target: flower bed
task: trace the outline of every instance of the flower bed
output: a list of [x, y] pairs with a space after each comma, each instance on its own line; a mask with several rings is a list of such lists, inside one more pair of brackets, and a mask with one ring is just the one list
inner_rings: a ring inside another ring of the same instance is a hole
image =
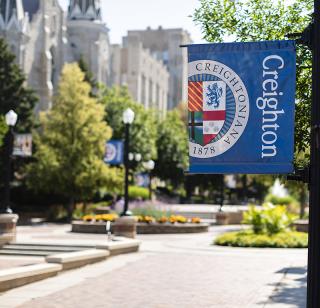
[[[201, 223], [200, 218], [196, 217], [192, 218], [188, 220], [186, 217], [182, 216], [171, 215], [170, 217], [164, 216], [157, 219], [152, 216], [136, 216], [137, 220], [137, 234], [163, 234], [186, 233], [194, 233], [207, 232], [209, 227], [208, 224]], [[114, 222], [119, 216], [112, 214], [107, 214], [105, 215], [101, 215], [85, 216], [82, 221], [74, 221], [72, 224], [72, 232], [85, 233], [99, 233], [106, 234], [106, 222], [109, 221]], [[112, 229], [112, 223], [111, 225], [111, 231]]]

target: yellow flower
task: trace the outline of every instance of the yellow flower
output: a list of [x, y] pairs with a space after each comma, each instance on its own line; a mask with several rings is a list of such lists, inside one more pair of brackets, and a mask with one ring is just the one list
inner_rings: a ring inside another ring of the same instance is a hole
[[168, 218], [164, 216], [159, 219], [158, 220], [159, 223], [164, 223], [168, 222]]
[[191, 223], [197, 224], [201, 223], [201, 219], [198, 217], [194, 217], [191, 219]]

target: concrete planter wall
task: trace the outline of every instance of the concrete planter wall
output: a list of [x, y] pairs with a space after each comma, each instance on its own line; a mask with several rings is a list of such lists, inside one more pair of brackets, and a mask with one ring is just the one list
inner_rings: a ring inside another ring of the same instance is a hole
[[19, 216], [16, 214], [0, 214], [0, 247], [8, 243], [15, 241], [16, 237], [16, 226]]
[[137, 233], [140, 234], [169, 234], [190, 233], [197, 233], [208, 232], [209, 225], [200, 223], [201, 224], [181, 224], [177, 223], [173, 224], [165, 223], [166, 224], [154, 223], [148, 224], [144, 223], [140, 223], [138, 224], [137, 225]]
[[295, 221], [292, 225], [297, 231], [302, 232], [308, 233], [309, 225], [308, 220], [299, 220]]
[[[179, 223], [174, 224], [164, 223], [166, 224], [153, 223], [149, 224], [145, 223], [136, 223], [136, 230], [137, 234], [168, 234], [191, 233], [195, 233], [208, 232], [209, 225], [201, 223], [199, 224], [177, 224]], [[106, 234], [106, 223], [94, 223], [78, 221], [74, 221], [72, 224], [72, 232], [85, 233], [95, 233]], [[116, 234], [117, 232], [116, 228], [116, 224], [112, 224], [112, 229], [111, 227], [112, 232]]]
[[241, 224], [241, 223], [243, 219], [243, 211], [239, 211], [235, 212], [218, 212], [216, 215], [216, 221], [217, 225], [236, 225]]

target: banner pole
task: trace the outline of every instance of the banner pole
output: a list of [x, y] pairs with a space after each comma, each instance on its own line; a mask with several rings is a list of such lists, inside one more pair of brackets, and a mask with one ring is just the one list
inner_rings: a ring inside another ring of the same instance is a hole
[[314, 0], [314, 26], [312, 34], [313, 66], [312, 75], [312, 115], [311, 150], [311, 154], [310, 169], [311, 173], [310, 186], [310, 195], [309, 232], [308, 266], [307, 307], [310, 308], [316, 308], [320, 307], [320, 38], [320, 0]]

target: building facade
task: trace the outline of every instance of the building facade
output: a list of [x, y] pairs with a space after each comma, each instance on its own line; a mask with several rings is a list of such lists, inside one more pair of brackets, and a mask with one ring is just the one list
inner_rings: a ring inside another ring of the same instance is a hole
[[185, 48], [181, 48], [180, 45], [188, 44], [192, 42], [190, 35], [188, 32], [180, 28], [174, 29], [164, 29], [161, 26], [157, 29], [148, 28], [145, 30], [128, 31], [128, 34], [126, 40], [133, 40], [142, 43], [143, 48], [148, 49], [155, 58], [162, 61], [168, 69], [170, 77], [169, 82], [168, 109], [172, 109], [182, 102], [187, 102], [187, 56], [187, 52]]
[[60, 7], [57, 0], [48, 1], [40, 0], [0, 0], [0, 35], [5, 38], [11, 49], [16, 56], [17, 61], [27, 76], [28, 85], [36, 91], [40, 99], [39, 103], [36, 107], [36, 112], [49, 109], [51, 105], [54, 89], [64, 62], [64, 49], [66, 41], [65, 34], [65, 22], [64, 13]]
[[71, 0], [68, 11], [67, 26], [68, 41], [69, 51], [68, 56], [71, 57], [70, 61], [79, 61], [81, 57], [86, 61], [90, 69], [93, 73], [98, 83], [110, 84], [110, 53], [109, 30], [102, 21], [101, 14], [101, 10], [99, 1], [89, 0], [85, 1], [79, 0]]
[[59, 4], [58, 0], [0, 0], [0, 36], [4, 37], [16, 56], [16, 60], [26, 74], [28, 85], [36, 91], [39, 97], [39, 103], [36, 107], [35, 114], [51, 109], [52, 101], [64, 63], [78, 61], [82, 58], [87, 63], [97, 82], [109, 85], [127, 85], [130, 93], [136, 101], [142, 104], [147, 108], [158, 110], [159, 117], [163, 118], [167, 110], [173, 108], [182, 101], [187, 101], [187, 53], [179, 45], [191, 42], [188, 32], [181, 29], [164, 29], [160, 28], [156, 30], [129, 31], [127, 36], [123, 40], [123, 45], [110, 45], [109, 38], [109, 30], [102, 21], [100, 0], [70, 0], [67, 13], [63, 11]]
[[18, 63], [26, 74], [28, 85], [36, 91], [39, 97], [39, 103], [36, 107], [36, 113], [50, 109], [52, 105], [52, 100], [64, 62], [76, 62], [82, 57], [87, 62], [90, 69], [98, 82], [108, 83], [110, 73], [109, 52], [110, 47], [108, 29], [102, 21], [99, 0], [71, 0], [67, 16], [60, 6], [57, 0], [0, 0], [0, 35], [5, 38], [16, 57]]
[[157, 115], [161, 118], [165, 117], [168, 108], [169, 74], [165, 65], [160, 61], [153, 57], [149, 50], [143, 48], [142, 43], [130, 38], [126, 39], [122, 47], [118, 45], [113, 45], [112, 60], [113, 63], [112, 68], [113, 84], [120, 85], [126, 85], [134, 100], [143, 104], [145, 108], [157, 110]]

